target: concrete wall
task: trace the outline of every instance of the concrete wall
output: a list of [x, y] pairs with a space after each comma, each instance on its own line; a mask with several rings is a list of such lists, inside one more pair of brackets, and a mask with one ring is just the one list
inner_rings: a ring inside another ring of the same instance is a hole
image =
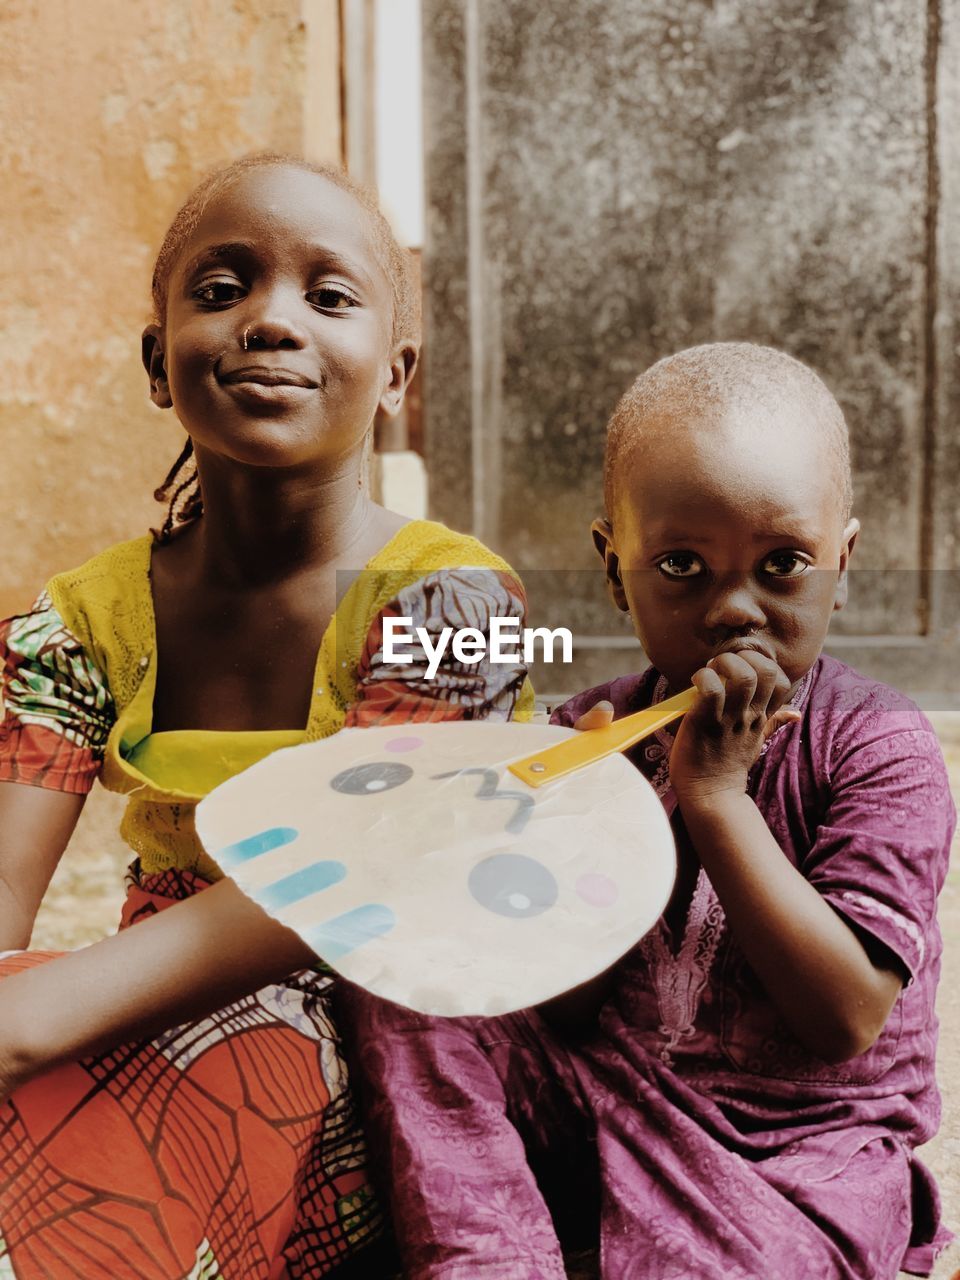
[[454, 522], [471, 512], [474, 531], [507, 554], [524, 575], [540, 617], [580, 626], [577, 668], [543, 674], [541, 688], [562, 691], [635, 667], [639, 656], [606, 603], [586, 529], [601, 507], [600, 474], [605, 419], [636, 373], [669, 351], [710, 339], [748, 339], [778, 345], [817, 367], [840, 397], [851, 426], [861, 538], [850, 610], [838, 618], [836, 647], [863, 667], [918, 692], [960, 694], [957, 666], [958, 452], [957, 308], [960, 159], [958, 104], [959, 0], [718, 0], [680, 5], [668, 0], [424, 0], [427, 181], [425, 431], [434, 512]]
[[268, 148], [301, 151], [316, 159], [340, 159], [340, 56], [337, 0], [166, 0], [160, 5], [132, 5], [126, 0], [14, 0], [0, 9], [0, 179], [3, 252], [0, 256], [0, 503], [4, 521], [0, 563], [0, 616], [27, 602], [52, 572], [77, 563], [110, 542], [141, 533], [162, 514], [150, 495], [183, 443], [176, 422], [150, 405], [139, 357], [140, 331], [149, 317], [149, 280], [155, 251], [176, 207], [204, 171], [248, 151]]

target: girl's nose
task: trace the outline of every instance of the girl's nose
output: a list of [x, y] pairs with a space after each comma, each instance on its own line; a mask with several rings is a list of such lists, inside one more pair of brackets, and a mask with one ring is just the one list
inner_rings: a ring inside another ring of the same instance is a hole
[[245, 307], [242, 317], [243, 326], [239, 336], [240, 344], [244, 350], [287, 349], [300, 349], [306, 345], [307, 337], [306, 329], [297, 313], [299, 307], [306, 305], [299, 293], [294, 297], [288, 295], [287, 291], [273, 290], [258, 300], [259, 305]]
[[710, 629], [725, 629], [736, 630], [746, 628], [757, 628], [765, 625], [767, 620], [763, 609], [753, 593], [747, 585], [741, 582], [725, 585], [721, 584], [711, 599], [704, 621], [705, 626]]

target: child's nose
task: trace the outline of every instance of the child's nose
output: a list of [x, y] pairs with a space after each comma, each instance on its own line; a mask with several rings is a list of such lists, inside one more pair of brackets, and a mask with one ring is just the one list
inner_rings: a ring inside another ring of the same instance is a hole
[[289, 290], [273, 289], [257, 298], [251, 297], [239, 318], [243, 322], [239, 336], [240, 344], [244, 350], [271, 349], [300, 349], [306, 344], [307, 336], [305, 327], [297, 312], [306, 304], [298, 291], [294, 296]]
[[766, 624], [766, 616], [760, 604], [747, 584], [740, 582], [720, 586], [711, 601], [704, 622], [709, 629], [730, 629], [757, 628]]

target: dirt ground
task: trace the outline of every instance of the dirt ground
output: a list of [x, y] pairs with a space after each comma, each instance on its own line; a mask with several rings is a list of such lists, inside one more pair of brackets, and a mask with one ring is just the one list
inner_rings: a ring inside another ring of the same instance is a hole
[[[87, 804], [80, 825], [57, 872], [39, 913], [32, 943], [33, 947], [62, 949], [80, 947], [114, 930], [122, 899], [122, 873], [129, 856], [116, 834], [123, 802], [97, 788]], [[938, 1009], [941, 1025], [939, 1076], [944, 1101], [943, 1122], [939, 1135], [923, 1150], [923, 1157], [936, 1174], [941, 1190], [946, 1222], [960, 1237], [960, 849], [954, 845], [954, 861], [939, 907], [944, 940], [944, 964], [939, 993]], [[960, 805], [960, 712], [931, 716], [940, 736], [951, 775], [954, 795]], [[934, 1280], [951, 1280], [960, 1268], [960, 1240], [943, 1253], [933, 1274]]]

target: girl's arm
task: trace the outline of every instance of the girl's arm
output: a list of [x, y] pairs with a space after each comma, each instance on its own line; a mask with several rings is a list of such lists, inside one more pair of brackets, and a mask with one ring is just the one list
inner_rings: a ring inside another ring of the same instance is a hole
[[775, 664], [756, 652], [742, 651], [720, 656], [693, 677], [701, 697], [680, 725], [670, 758], [671, 779], [690, 838], [715, 889], [737, 943], [790, 1029], [809, 1050], [828, 1062], [843, 1061], [866, 1051], [878, 1037], [901, 989], [904, 976], [892, 955], [879, 945], [874, 959], [851, 927], [787, 859], [746, 789], [748, 770], [759, 754], [769, 716], [775, 712], [782, 722], [792, 714], [786, 709], [776, 712], [786, 693], [786, 680]]
[[0, 981], [0, 1096], [53, 1065], [103, 1050], [123, 1041], [144, 1039], [168, 1028], [208, 1014], [296, 970], [315, 963], [316, 957], [297, 935], [271, 919], [229, 880], [224, 880], [121, 933]]
[[55, 869], [73, 831], [83, 806], [85, 795], [70, 794], [11, 782], [0, 782], [0, 951], [22, 949], [28, 946], [38, 908]]

